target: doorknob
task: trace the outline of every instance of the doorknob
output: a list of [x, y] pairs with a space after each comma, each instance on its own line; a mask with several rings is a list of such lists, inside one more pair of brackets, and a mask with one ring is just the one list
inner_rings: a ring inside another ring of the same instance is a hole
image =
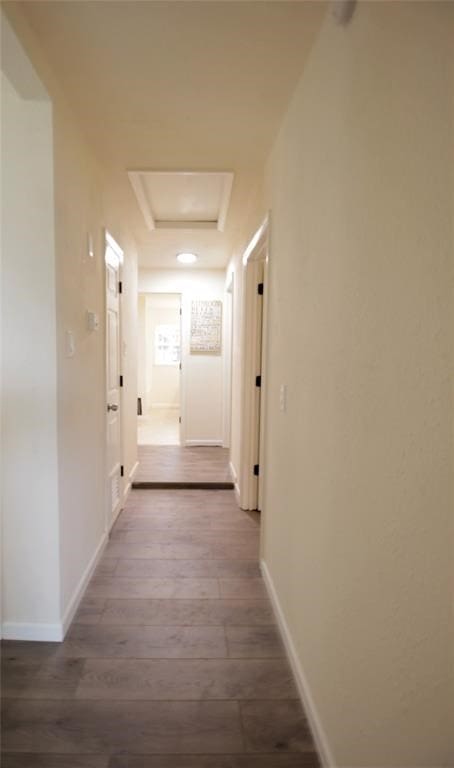
[[107, 411], [118, 411], [119, 406], [115, 404], [108, 404], [107, 407]]

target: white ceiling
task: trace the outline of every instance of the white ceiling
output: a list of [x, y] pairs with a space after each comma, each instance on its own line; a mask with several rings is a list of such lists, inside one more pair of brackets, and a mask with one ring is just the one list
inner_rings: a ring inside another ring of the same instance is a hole
[[129, 171], [128, 174], [147, 227], [151, 230], [159, 228], [172, 229], [191, 228], [210, 228], [223, 232], [228, 211], [234, 174], [226, 172], [193, 172], [181, 171], [177, 172]]
[[[51, 2], [44, 1], [20, 3], [29, 22], [35, 31], [85, 133], [106, 172], [111, 195], [137, 242], [141, 265], [174, 267], [177, 250], [194, 250], [200, 254], [199, 267], [224, 267], [243, 223], [251, 191], [260, 178], [266, 158], [321, 22], [325, 6], [318, 2], [263, 2], [151, 0], [103, 0]], [[203, 230], [149, 230], [126, 173], [137, 169], [145, 171], [229, 171], [236, 174], [224, 232]]]
[[154, 231], [148, 242], [142, 242], [140, 246], [140, 262], [142, 267], [157, 268], [169, 268], [188, 269], [187, 265], [179, 264], [176, 260], [176, 254], [183, 252], [194, 252], [198, 257], [196, 264], [190, 267], [205, 269], [222, 268], [227, 264], [230, 254], [229, 242], [225, 235], [215, 229], [199, 230], [173, 230], [159, 229]]

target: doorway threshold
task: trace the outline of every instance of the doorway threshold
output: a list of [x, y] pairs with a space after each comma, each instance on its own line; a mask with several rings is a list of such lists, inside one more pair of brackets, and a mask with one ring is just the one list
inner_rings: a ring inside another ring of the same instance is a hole
[[157, 489], [172, 490], [170, 489], [183, 490], [234, 490], [234, 482], [199, 481], [189, 482], [191, 481], [138, 481], [132, 483], [132, 489], [146, 490]]

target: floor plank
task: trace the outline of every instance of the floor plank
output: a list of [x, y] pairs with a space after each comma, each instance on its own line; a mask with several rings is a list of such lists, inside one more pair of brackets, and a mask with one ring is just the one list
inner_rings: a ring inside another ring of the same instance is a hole
[[5, 700], [3, 713], [4, 729], [3, 742], [5, 751], [76, 753], [113, 753], [123, 750], [131, 754], [164, 753], [234, 753], [243, 751], [243, 742], [237, 701], [158, 701], [89, 701]]
[[76, 697], [83, 699], [99, 699], [156, 700], [189, 701], [209, 699], [214, 700], [234, 700], [271, 698], [276, 700], [296, 698], [297, 692], [287, 662], [283, 659], [257, 659], [175, 660], [98, 659], [86, 661], [77, 688]]
[[[125, 510], [120, 515], [64, 643], [3, 642], [2, 767], [7, 768], [320, 768], [261, 576], [259, 562], [259, 515], [240, 511], [232, 491], [138, 491], [131, 493]], [[215, 470], [213, 461], [207, 472]]]
[[139, 468], [134, 481], [141, 482], [169, 481], [174, 482], [218, 482], [231, 481], [231, 477], [229, 465], [229, 450], [221, 447], [200, 447], [162, 446], [143, 445], [138, 448], [139, 458]]
[[108, 599], [100, 623], [107, 624], [185, 626], [206, 626], [272, 624], [274, 620], [271, 608], [267, 600], [240, 600], [212, 599], [196, 600], [188, 599], [184, 600], [176, 599]]
[[314, 752], [303, 753], [240, 755], [219, 755], [215, 756], [203, 755], [193, 756], [189, 755], [149, 756], [119, 756], [112, 758], [108, 768], [320, 768], [319, 760]]
[[102, 755], [59, 755], [47, 754], [39, 755], [35, 753], [21, 754], [4, 753], [2, 757], [2, 768], [110, 768], [110, 756], [106, 754]]
[[108, 626], [73, 624], [59, 652], [63, 656], [86, 658], [129, 658], [133, 659], [150, 658], [222, 658], [227, 656], [227, 648], [224, 628], [213, 626], [177, 627], [157, 626]]

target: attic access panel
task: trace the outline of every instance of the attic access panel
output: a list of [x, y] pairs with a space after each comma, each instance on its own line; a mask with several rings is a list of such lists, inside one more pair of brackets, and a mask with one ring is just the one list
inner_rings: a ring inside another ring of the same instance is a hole
[[128, 175], [147, 226], [151, 230], [161, 228], [171, 229], [188, 228], [204, 228], [224, 230], [230, 199], [233, 182], [233, 172], [197, 172], [129, 171]]

